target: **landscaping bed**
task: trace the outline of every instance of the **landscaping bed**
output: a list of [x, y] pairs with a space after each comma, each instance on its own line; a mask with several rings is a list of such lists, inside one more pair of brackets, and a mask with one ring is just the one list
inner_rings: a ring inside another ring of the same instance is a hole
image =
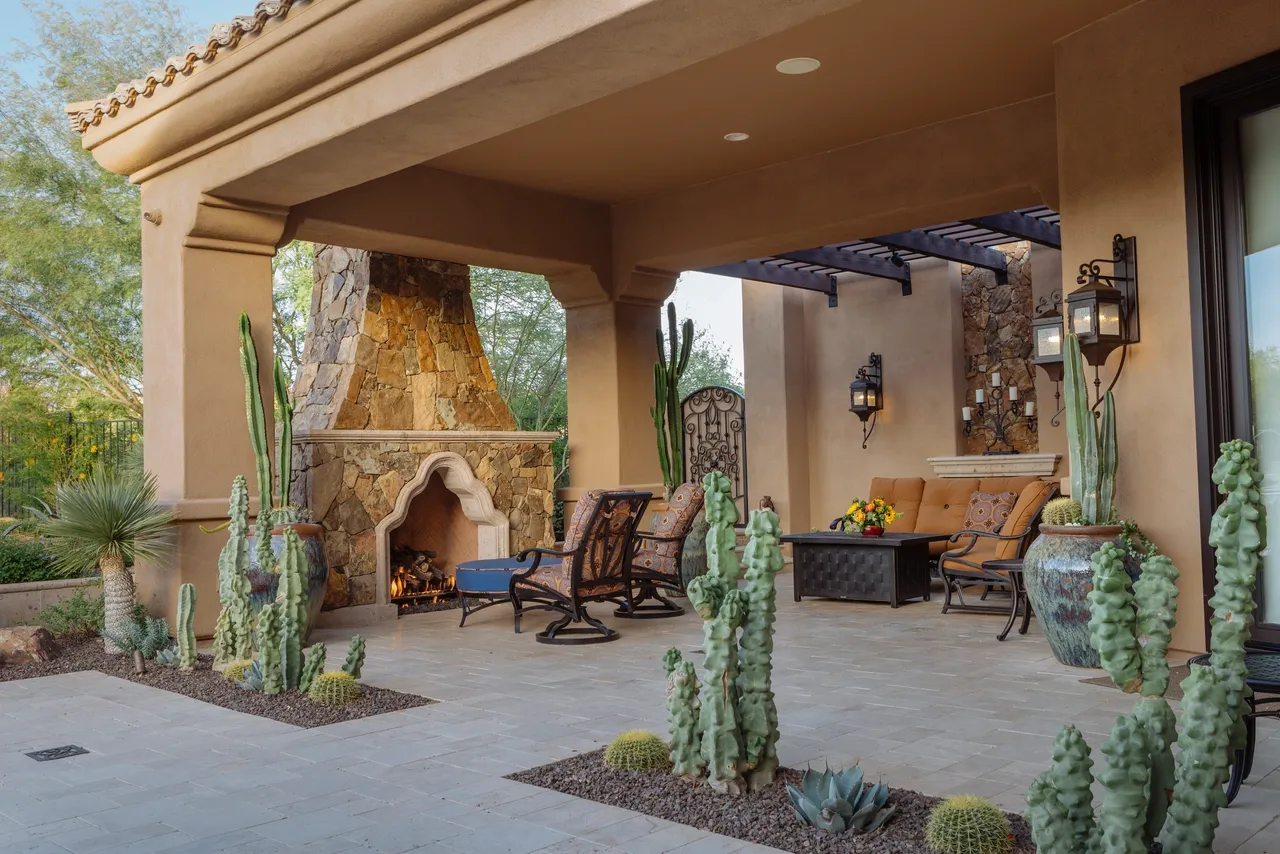
[[[718, 793], [705, 782], [691, 782], [663, 772], [618, 771], [607, 768], [602, 761], [603, 751], [596, 751], [510, 775], [509, 779], [646, 814], [715, 833], [800, 854], [879, 854], [884, 851], [899, 854], [932, 854], [924, 842], [924, 828], [930, 811], [940, 799], [901, 789], [893, 789], [888, 803], [897, 807], [896, 815], [877, 833], [866, 835], [828, 833], [802, 824], [794, 814], [785, 790], [785, 781], [798, 785], [803, 772], [782, 768], [773, 787], [737, 798]], [[1017, 854], [1032, 854], [1036, 849], [1031, 840], [1029, 826], [1021, 816], [1009, 814]]]
[[207, 703], [305, 728], [320, 726], [426, 705], [436, 702], [428, 698], [362, 684], [360, 699], [345, 705], [334, 707], [322, 706], [295, 692], [273, 695], [245, 690], [222, 678], [221, 674], [212, 670], [212, 656], [201, 655], [195, 672], [184, 672], [175, 667], [148, 662], [147, 672], [141, 676], [134, 673], [132, 655], [105, 655], [100, 638], [60, 639], [61, 655], [50, 662], [16, 665], [0, 665], [0, 682], [92, 670], [187, 696]]

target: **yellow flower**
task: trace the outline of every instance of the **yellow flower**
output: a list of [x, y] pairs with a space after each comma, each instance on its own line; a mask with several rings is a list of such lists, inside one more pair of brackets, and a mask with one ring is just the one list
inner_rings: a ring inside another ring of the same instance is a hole
[[873, 500], [877, 507], [883, 507], [885, 503], [882, 498], [877, 498]]
[[96, 444], [91, 446], [90, 451], [91, 454], [96, 454], [98, 450]]
[[866, 513], [859, 511], [854, 514], [854, 520], [859, 523], [865, 522]]
[[858, 502], [854, 501], [847, 510], [845, 515], [852, 515], [860, 510], [860, 506]]
[[83, 480], [84, 479], [86, 478], [86, 474], [82, 472], [82, 473], [79, 474], [79, 479]]
[[137, 443], [138, 439], [138, 434], [134, 432], [131, 436], [131, 442]]
[[886, 516], [886, 524], [890, 524], [896, 520], [897, 516], [895, 512], [891, 508], [888, 512]]

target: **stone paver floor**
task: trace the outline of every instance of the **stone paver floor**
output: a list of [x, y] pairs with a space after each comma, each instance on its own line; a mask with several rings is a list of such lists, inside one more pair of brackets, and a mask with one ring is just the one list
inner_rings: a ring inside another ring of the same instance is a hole
[[[663, 729], [662, 651], [673, 644], [691, 654], [701, 643], [697, 616], [634, 623], [607, 618], [623, 632], [621, 641], [594, 647], [550, 647], [511, 633], [509, 612], [492, 608], [460, 631], [453, 613], [428, 614], [368, 628], [367, 682], [440, 699], [436, 705], [305, 731], [92, 672], [0, 684], [0, 852], [273, 852], [300, 849], [317, 854], [362, 851], [449, 854], [715, 854], [772, 850], [502, 779], [503, 775], [601, 746], [624, 728]], [[940, 614], [938, 602], [889, 607], [791, 599], [790, 576], [780, 577], [775, 679], [783, 736], [779, 749], [785, 765], [860, 763], [871, 776], [931, 794], [977, 792], [1019, 811], [1027, 782], [1047, 764], [1053, 736], [1064, 721], [1076, 722], [1097, 750], [1115, 716], [1133, 703], [1117, 691], [1078, 682], [1087, 675], [1056, 664], [1033, 621], [1031, 634], [998, 644], [999, 617]], [[1223, 819], [1217, 851], [1280, 854], [1280, 728], [1263, 723], [1254, 775]], [[23, 752], [72, 742], [90, 749], [87, 756], [37, 764]], [[318, 638], [338, 648], [349, 632], [324, 629]]]

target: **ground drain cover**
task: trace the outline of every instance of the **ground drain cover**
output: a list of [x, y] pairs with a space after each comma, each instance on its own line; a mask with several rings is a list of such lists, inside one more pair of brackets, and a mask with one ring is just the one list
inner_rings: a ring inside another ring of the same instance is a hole
[[89, 751], [77, 745], [66, 745], [27, 753], [26, 755], [34, 759], [39, 762], [43, 762], [66, 758], [79, 755], [88, 754]]

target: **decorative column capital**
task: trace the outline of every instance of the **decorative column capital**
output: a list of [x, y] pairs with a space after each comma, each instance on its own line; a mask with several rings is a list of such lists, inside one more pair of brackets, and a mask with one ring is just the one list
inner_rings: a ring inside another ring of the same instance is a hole
[[183, 242], [185, 247], [254, 255], [273, 256], [284, 233], [289, 209], [274, 206], [241, 204], [202, 193], [198, 203], [193, 224]]

